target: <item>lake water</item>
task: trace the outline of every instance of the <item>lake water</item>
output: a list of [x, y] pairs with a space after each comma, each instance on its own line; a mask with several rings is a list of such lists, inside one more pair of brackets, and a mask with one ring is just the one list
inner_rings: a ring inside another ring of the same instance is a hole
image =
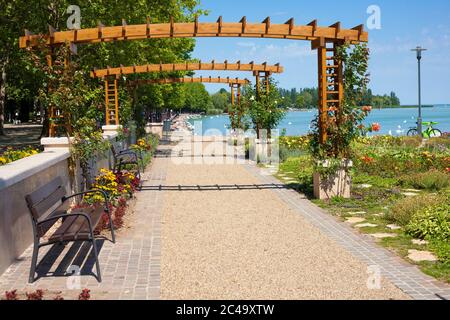
[[[381, 131], [377, 134], [388, 135], [405, 135], [409, 128], [415, 126], [416, 119], [418, 113], [417, 108], [400, 108], [396, 109], [389, 109], [373, 110], [364, 122], [367, 124], [377, 122], [381, 124]], [[311, 122], [318, 110], [311, 110], [309, 111], [292, 111], [287, 113], [285, 118], [278, 127], [279, 130], [286, 129], [286, 135], [301, 135], [305, 134], [309, 131]], [[189, 119], [189, 122], [195, 126], [195, 121], [201, 121], [202, 125], [201, 131], [203, 135], [210, 135], [225, 134], [229, 125], [229, 119], [227, 115], [221, 115], [217, 116], [205, 116], [194, 119]], [[434, 127], [439, 129], [443, 132], [450, 132], [450, 105], [440, 105], [430, 108], [422, 108], [422, 115], [423, 121], [434, 121], [440, 123]], [[195, 134], [200, 135], [200, 128], [196, 127]], [[210, 131], [215, 128], [215, 132]]]

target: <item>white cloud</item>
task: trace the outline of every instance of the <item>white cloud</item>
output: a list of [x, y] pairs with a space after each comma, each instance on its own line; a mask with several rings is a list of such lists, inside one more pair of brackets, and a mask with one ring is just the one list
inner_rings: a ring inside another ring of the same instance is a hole
[[240, 50], [236, 50], [235, 53], [238, 59], [244, 60], [267, 61], [274, 62], [274, 61], [282, 63], [284, 59], [296, 59], [304, 57], [308, 57], [314, 55], [314, 51], [312, 51], [309, 44], [302, 43], [296, 42], [292, 42], [284, 45], [268, 44], [263, 46], [252, 43], [241, 43], [240, 47], [246, 48]]

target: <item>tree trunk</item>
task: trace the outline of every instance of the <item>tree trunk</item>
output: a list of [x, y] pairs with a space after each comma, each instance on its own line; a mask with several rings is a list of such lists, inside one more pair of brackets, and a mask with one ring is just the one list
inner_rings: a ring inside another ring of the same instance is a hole
[[1, 69], [0, 90], [0, 135], [5, 135], [4, 128], [5, 113], [6, 95], [6, 80], [7, 76], [6, 71], [6, 67], [8, 63], [8, 57], [7, 57], [5, 62], [2, 64]]

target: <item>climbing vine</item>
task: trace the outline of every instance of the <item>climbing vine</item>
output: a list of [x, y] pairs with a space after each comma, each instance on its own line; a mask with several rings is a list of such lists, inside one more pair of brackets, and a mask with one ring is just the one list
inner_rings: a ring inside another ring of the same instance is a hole
[[311, 153], [316, 164], [319, 161], [327, 160], [328, 165], [326, 169], [327, 172], [336, 170], [342, 161], [351, 159], [351, 145], [352, 141], [361, 135], [361, 124], [370, 111], [370, 108], [360, 108], [363, 93], [366, 92], [369, 81], [368, 65], [369, 57], [369, 50], [366, 44], [358, 45], [343, 45], [337, 48], [337, 59], [343, 63], [344, 97], [340, 109], [330, 107], [328, 111], [328, 122], [326, 127], [327, 135], [327, 139], [325, 143], [320, 143], [319, 124], [319, 115], [312, 122], [313, 135], [310, 144]]

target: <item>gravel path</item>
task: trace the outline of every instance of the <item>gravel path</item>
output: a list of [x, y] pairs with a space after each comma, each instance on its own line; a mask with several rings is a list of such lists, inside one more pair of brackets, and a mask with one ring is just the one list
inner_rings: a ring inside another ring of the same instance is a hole
[[[409, 299], [408, 295], [383, 278], [381, 289], [367, 289], [367, 265], [358, 260], [285, 204], [272, 190], [248, 190], [196, 191], [165, 191], [161, 231], [161, 299]], [[240, 165], [211, 165], [189, 164], [177, 165], [169, 161], [166, 184], [174, 186], [199, 185], [258, 184], [257, 180]]]

